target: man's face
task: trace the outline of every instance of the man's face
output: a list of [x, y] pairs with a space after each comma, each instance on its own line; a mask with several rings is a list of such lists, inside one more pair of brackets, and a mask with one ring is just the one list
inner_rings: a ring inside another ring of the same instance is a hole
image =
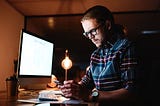
[[103, 25], [98, 24], [96, 20], [97, 19], [87, 19], [89, 20], [85, 20], [81, 22], [82, 24], [82, 26], [84, 30], [83, 36], [84, 35], [92, 41], [96, 46], [96, 47], [100, 47], [101, 46], [103, 41], [104, 41], [105, 35], [104, 34], [104, 30], [102, 30]]

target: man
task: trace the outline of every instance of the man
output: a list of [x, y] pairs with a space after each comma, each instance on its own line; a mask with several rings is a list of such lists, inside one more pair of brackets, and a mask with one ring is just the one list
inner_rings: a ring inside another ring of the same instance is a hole
[[118, 103], [132, 101], [132, 99], [135, 89], [135, 74], [137, 63], [137, 61], [134, 54], [134, 49], [131, 42], [126, 38], [125, 33], [123, 30], [123, 28], [115, 24], [114, 21], [112, 14], [106, 7], [97, 5], [89, 9], [85, 12], [81, 22], [84, 31], [83, 35], [89, 39], [93, 42], [97, 48], [92, 54], [90, 60], [90, 65], [88, 70], [82, 79], [79, 83], [77, 83], [72, 80], [64, 81], [64, 85], [58, 87], [62, 90], [62, 91], [66, 98], [67, 97], [76, 99], [80, 99], [88, 101], [98, 102], [103, 105], [106, 103], [106, 104], [113, 103]]

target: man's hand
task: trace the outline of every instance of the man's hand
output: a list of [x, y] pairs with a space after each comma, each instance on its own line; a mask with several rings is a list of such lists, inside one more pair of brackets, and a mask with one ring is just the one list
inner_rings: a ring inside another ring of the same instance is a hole
[[81, 90], [80, 89], [80, 85], [72, 80], [67, 80], [69, 81], [64, 81], [64, 84], [59, 86], [59, 87], [64, 95], [66, 97], [71, 98], [80, 99], [80, 94]]
[[61, 89], [61, 90], [65, 97], [69, 98], [80, 99], [87, 100], [89, 96], [89, 94], [86, 90], [86, 93], [83, 88], [82, 88], [80, 84], [77, 83], [72, 80], [67, 80], [69, 81], [64, 81], [64, 84], [62, 85], [57, 86]]

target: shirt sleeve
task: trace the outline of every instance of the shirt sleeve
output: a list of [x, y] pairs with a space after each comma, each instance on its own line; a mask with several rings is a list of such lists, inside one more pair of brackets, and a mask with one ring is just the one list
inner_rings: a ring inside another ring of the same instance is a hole
[[122, 56], [120, 68], [122, 72], [121, 77], [123, 84], [124, 88], [130, 91], [130, 90], [134, 90], [135, 88], [136, 73], [137, 69], [137, 59], [135, 53], [135, 45], [133, 44], [131, 44], [127, 47], [126, 48], [123, 55]]
[[90, 67], [86, 72], [86, 73], [82, 78], [80, 82], [81, 86], [84, 87], [85, 87], [89, 89], [93, 89], [95, 87], [91, 73]]

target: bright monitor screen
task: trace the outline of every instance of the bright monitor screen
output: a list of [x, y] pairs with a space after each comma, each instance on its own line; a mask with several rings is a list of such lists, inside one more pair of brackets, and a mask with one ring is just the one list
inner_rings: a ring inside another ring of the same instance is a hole
[[37, 35], [27, 31], [23, 29], [21, 32], [20, 48], [19, 51], [18, 69], [18, 77], [44, 77], [51, 76], [52, 72], [53, 55], [54, 49], [54, 43], [47, 40]]

